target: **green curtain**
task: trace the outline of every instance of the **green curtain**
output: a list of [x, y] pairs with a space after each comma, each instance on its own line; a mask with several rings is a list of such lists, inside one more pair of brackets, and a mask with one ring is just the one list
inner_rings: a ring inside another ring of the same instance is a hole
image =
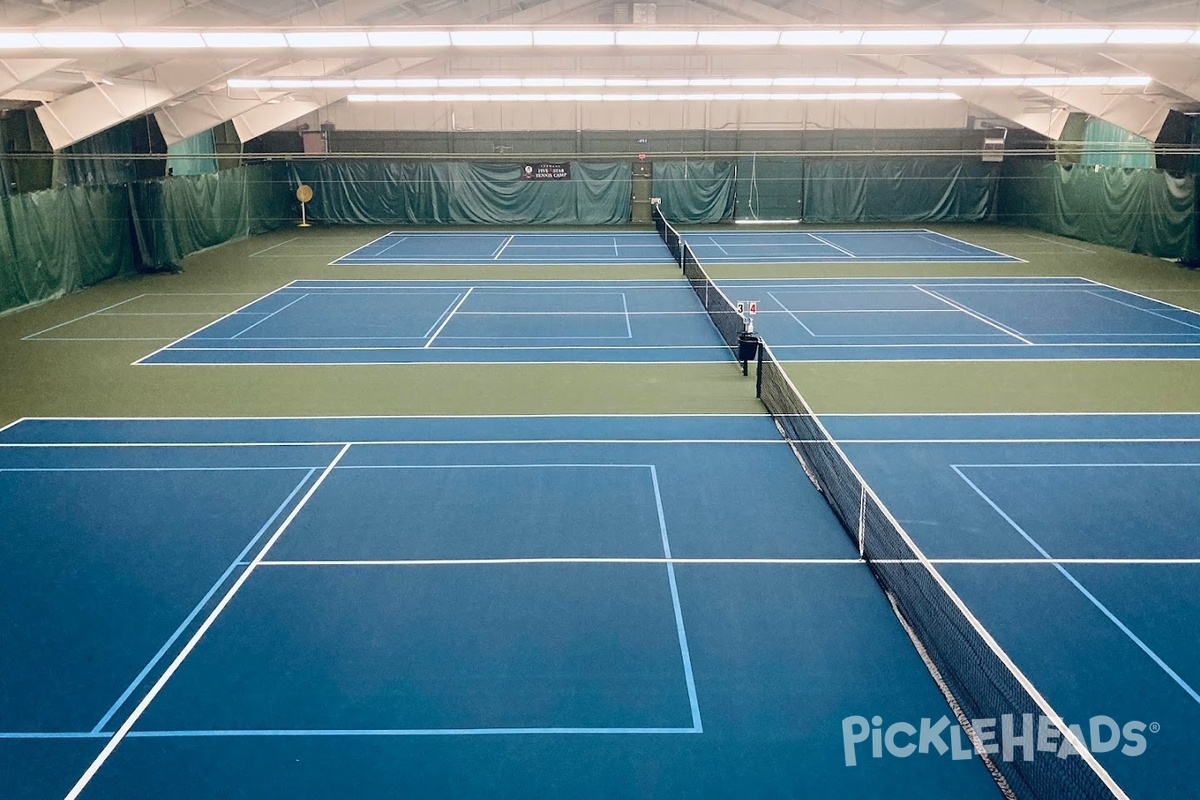
[[1196, 190], [1194, 177], [1177, 178], [1163, 171], [1062, 165], [1053, 162], [1010, 161], [1005, 163], [998, 207], [1001, 221], [1151, 256], [1195, 261], [1199, 254], [1196, 227]]
[[802, 215], [800, 204], [803, 181], [803, 160], [795, 157], [762, 155], [739, 158], [737, 163], [736, 196], [736, 207], [735, 214], [738, 219], [761, 219], [765, 220], [796, 219]]
[[70, 187], [30, 193], [0, 199], [0, 312], [72, 292], [116, 275], [133, 264], [133, 248], [128, 197], [122, 187]]
[[1078, 163], [1090, 165], [1151, 169], [1156, 166], [1152, 142], [1103, 119], [1089, 117], [1084, 126], [1082, 147]]
[[732, 161], [686, 160], [655, 161], [652, 168], [653, 195], [661, 199], [661, 211], [668, 220], [684, 224], [717, 223], [732, 218], [734, 213], [736, 164]]
[[214, 131], [210, 129], [167, 146], [167, 163], [168, 173], [177, 176], [196, 175], [217, 172], [216, 149]]
[[307, 210], [313, 219], [341, 223], [535, 224], [621, 224], [629, 221], [631, 197], [631, 165], [627, 162], [609, 163], [571, 162], [569, 180], [521, 180], [521, 163], [494, 162], [360, 161], [317, 162], [301, 161], [291, 164], [292, 182], [312, 185], [315, 195]]
[[278, 164], [261, 164], [195, 176], [179, 176], [130, 184], [128, 189], [139, 254], [139, 269], [155, 269], [172, 265], [190, 253], [237, 239], [276, 229], [298, 214], [293, 211], [292, 188], [283, 167]]
[[823, 223], [844, 222], [901, 222], [974, 221], [986, 218], [992, 210], [995, 194], [996, 165], [973, 160], [949, 159], [860, 159], [856, 160], [808, 160], [804, 165], [803, 216], [806, 221]]

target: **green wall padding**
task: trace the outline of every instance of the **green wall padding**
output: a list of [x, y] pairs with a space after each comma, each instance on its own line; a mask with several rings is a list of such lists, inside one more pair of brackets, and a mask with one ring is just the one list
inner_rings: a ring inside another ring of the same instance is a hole
[[203, 175], [174, 177], [129, 184], [129, 195], [139, 252], [139, 268], [152, 269], [175, 263], [193, 252], [234, 240], [276, 229], [293, 217], [293, 190], [281, 164], [264, 164], [244, 167]]
[[312, 219], [338, 223], [547, 224], [619, 224], [629, 222], [631, 205], [631, 165], [627, 162], [608, 163], [570, 162], [569, 180], [521, 180], [521, 163], [368, 161], [298, 162], [291, 164], [293, 181], [312, 185], [315, 195], [307, 210]]
[[824, 223], [849, 222], [903, 222], [974, 221], [986, 218], [992, 210], [995, 197], [996, 165], [974, 160], [950, 159], [863, 159], [859, 160], [807, 160], [804, 167], [803, 215], [804, 221]]
[[736, 164], [730, 161], [682, 160], [678, 161], [656, 161], [652, 166], [653, 195], [661, 199], [661, 212], [669, 220], [683, 224], [716, 223], [732, 218], [734, 211]]
[[0, 312], [72, 292], [116, 275], [133, 264], [133, 248], [128, 197], [123, 187], [68, 187], [0, 198]]
[[1200, 256], [1196, 228], [1196, 190], [1194, 177], [1178, 178], [1159, 170], [1070, 166], [1047, 162], [1010, 161], [1005, 163], [998, 206], [999, 219], [1009, 224], [1024, 226], [1137, 253], [1192, 262]]
[[737, 219], [760, 219], [767, 220], [796, 219], [801, 216], [800, 202], [803, 183], [803, 160], [795, 157], [775, 156], [753, 156], [738, 158], [737, 167], [735, 215]]

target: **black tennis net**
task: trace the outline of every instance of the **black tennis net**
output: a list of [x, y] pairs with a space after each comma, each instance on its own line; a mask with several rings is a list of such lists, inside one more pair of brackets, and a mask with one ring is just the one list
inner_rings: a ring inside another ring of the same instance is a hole
[[657, 231], [676, 259], [683, 271], [684, 277], [688, 280], [723, 339], [737, 353], [739, 335], [745, 330], [745, 319], [725, 294], [708, 275], [690, 247], [674, 227], [668, 222], [655, 204], [651, 209]]
[[651, 206], [652, 216], [656, 230], [672, 254], [677, 264], [682, 265], [682, 238], [678, 231], [668, 222], [661, 212], [659, 206], [656, 204]]
[[[950, 704], [962, 728], [981, 751], [971, 720], [990, 721], [993, 744], [1029, 735], [1029, 746], [1011, 746], [992, 754], [981, 753], [1002, 791], [1013, 799], [1126, 798], [1123, 792], [984, 628], [862, 478], [792, 382], [766, 343], [759, 348], [758, 394], [813, 483], [821, 491], [868, 564]], [[1051, 751], [1037, 749], [1039, 726], [1051, 725], [1078, 753], [1060, 758], [1061, 742]]]

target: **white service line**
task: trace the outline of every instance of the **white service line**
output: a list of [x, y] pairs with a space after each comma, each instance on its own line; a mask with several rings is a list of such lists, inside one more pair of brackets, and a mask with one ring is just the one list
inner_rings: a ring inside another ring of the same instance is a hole
[[253, 258], [276, 248], [294, 241], [295, 241], [301, 237], [296, 236], [271, 246], [250, 255], [249, 258]]
[[1009, 329], [973, 310], [946, 297], [914, 284], [913, 288], [949, 305], [990, 326], [1028, 345], [1035, 344], [1015, 331]]
[[135, 296], [94, 311], [52, 326], [26, 336], [22, 337], [22, 341], [27, 341], [39, 336], [44, 333], [54, 330], [90, 317], [98, 315], [108, 310], [125, 304], [146, 296], [145, 294], [140, 294]]

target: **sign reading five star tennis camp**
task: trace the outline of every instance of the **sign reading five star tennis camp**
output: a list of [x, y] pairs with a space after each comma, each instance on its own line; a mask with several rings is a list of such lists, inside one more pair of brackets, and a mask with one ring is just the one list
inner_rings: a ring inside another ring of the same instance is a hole
[[570, 180], [570, 164], [566, 162], [560, 163], [544, 163], [526, 163], [522, 165], [520, 176], [522, 180]]

